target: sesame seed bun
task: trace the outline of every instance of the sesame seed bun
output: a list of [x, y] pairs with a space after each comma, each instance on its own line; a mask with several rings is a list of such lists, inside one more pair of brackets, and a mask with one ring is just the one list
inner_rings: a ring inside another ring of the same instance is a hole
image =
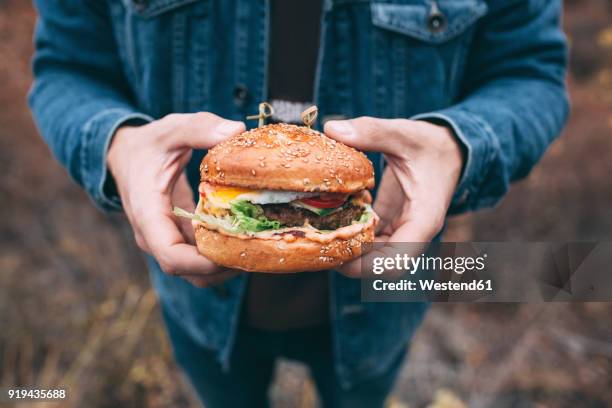
[[201, 180], [213, 184], [243, 187], [264, 190], [283, 190], [313, 192], [351, 193], [374, 187], [374, 172], [372, 164], [364, 154], [352, 148], [334, 140], [317, 131], [307, 127], [284, 124], [273, 124], [250, 130], [229, 139], [211, 149], [204, 158], [200, 166]]
[[362, 244], [373, 242], [375, 226], [377, 222], [377, 217], [373, 217], [369, 222], [349, 236], [336, 237], [325, 242], [321, 242], [304, 237], [294, 237], [290, 240], [282, 239], [273, 239], [245, 238], [210, 229], [201, 224], [195, 225], [195, 233], [198, 250], [203, 255], [215, 263], [222, 266], [252, 272], [283, 273], [291, 273], [332, 269], [361, 255], [363, 250]]

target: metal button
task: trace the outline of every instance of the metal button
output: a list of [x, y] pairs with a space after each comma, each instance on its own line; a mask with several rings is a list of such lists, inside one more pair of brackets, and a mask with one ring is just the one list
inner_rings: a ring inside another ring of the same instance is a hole
[[249, 93], [248, 88], [244, 85], [240, 84], [235, 86], [233, 93], [234, 97], [234, 101], [236, 105], [240, 106], [244, 106], [247, 102], [249, 97]]
[[428, 29], [433, 33], [438, 33], [444, 30], [447, 24], [447, 20], [444, 14], [440, 10], [436, 1], [432, 2], [430, 11], [427, 22]]

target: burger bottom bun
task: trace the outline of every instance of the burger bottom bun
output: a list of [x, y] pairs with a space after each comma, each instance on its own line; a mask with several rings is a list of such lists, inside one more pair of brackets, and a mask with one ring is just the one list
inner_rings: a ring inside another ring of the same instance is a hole
[[375, 223], [370, 223], [367, 227], [348, 239], [336, 238], [327, 243], [321, 243], [305, 238], [297, 238], [290, 243], [283, 239], [277, 240], [252, 238], [245, 239], [211, 230], [200, 224], [196, 226], [195, 231], [197, 246], [200, 253], [215, 263], [222, 266], [252, 272], [283, 273], [291, 273], [332, 269], [362, 255], [362, 244], [374, 242], [374, 231]]

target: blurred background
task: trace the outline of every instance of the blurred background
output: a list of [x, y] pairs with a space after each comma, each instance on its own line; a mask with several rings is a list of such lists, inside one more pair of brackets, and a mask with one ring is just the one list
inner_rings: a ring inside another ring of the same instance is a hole
[[[0, 0], [0, 386], [67, 387], [72, 398], [61, 407], [198, 407], [196, 400], [175, 366], [142, 260], [123, 217], [101, 215], [54, 160], [37, 134], [26, 105], [26, 94], [31, 82], [32, 29], [36, 16], [28, 0]], [[612, 407], [612, 303], [556, 304], [435, 304], [415, 340], [389, 405], [393, 407], [463, 408], [475, 405], [497, 407]], [[574, 0], [565, 2], [565, 27], [571, 42], [570, 89], [574, 113], [565, 131], [528, 179], [515, 185], [501, 207], [452, 219], [446, 240], [545, 241], [612, 240], [612, 0]], [[276, 407], [316, 407], [316, 396], [303, 366], [287, 361], [279, 364], [272, 394]]]

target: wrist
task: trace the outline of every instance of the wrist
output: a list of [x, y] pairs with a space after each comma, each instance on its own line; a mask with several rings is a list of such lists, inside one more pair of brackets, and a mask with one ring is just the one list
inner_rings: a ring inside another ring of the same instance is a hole
[[467, 154], [467, 148], [459, 139], [451, 127], [447, 125], [444, 121], [432, 120], [426, 119], [428, 120], [419, 120], [432, 128], [433, 132], [427, 132], [436, 135], [438, 149], [445, 161], [452, 166], [457, 175], [457, 183], [459, 182], [464, 170]]
[[111, 174], [115, 176], [117, 169], [117, 164], [119, 160], [120, 154], [123, 149], [126, 140], [130, 138], [131, 134], [136, 127], [128, 125], [125, 125], [118, 128], [115, 133], [112, 137], [107, 153], [106, 160], [107, 166]]

